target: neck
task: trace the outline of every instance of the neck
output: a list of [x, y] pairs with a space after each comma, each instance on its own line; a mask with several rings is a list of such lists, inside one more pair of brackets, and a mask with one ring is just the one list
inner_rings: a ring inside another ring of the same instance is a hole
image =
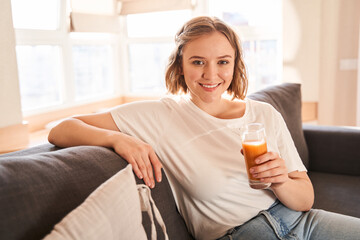
[[226, 108], [226, 99], [221, 98], [217, 100], [209, 102], [197, 101], [197, 99], [191, 98], [190, 98], [193, 103], [198, 107], [207, 113], [215, 117], [217, 117], [223, 113], [223, 112]]
[[206, 102], [200, 101], [196, 101], [196, 99], [192, 98], [190, 98], [193, 103], [198, 107], [210, 115], [217, 118], [224, 119], [230, 119], [241, 118], [245, 114], [246, 106], [246, 105], [245, 101], [231, 101], [227, 99], [223, 98], [221, 98], [217, 101]]

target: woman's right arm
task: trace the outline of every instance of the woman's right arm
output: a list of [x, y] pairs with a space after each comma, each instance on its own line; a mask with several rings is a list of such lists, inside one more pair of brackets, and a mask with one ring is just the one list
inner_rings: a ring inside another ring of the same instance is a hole
[[106, 113], [86, 115], [71, 118], [63, 121], [51, 130], [48, 137], [49, 142], [60, 147], [66, 147], [84, 145], [101, 146], [113, 148], [118, 154], [131, 164], [136, 175], [141, 179], [150, 187], [154, 187], [155, 183], [153, 173], [153, 169], [154, 167], [155, 177], [159, 183], [161, 180], [161, 170], [162, 166], [156, 154], [150, 145], [136, 138], [123, 133], [119, 131], [110, 113]]
[[111, 117], [110, 113], [104, 113], [100, 114], [97, 114], [80, 116], [71, 118], [63, 121], [52, 129], [49, 134], [48, 138], [49, 142], [54, 144], [60, 147], [67, 147], [83, 145], [89, 145], [109, 147], [113, 147], [114, 139], [113, 139], [116, 135], [120, 133]]

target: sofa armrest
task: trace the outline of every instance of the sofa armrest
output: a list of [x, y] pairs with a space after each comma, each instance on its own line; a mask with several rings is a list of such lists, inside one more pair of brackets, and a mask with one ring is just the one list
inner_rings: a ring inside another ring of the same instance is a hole
[[328, 126], [303, 125], [304, 134], [309, 152], [309, 171], [313, 171], [360, 176], [360, 128], [350, 127]]

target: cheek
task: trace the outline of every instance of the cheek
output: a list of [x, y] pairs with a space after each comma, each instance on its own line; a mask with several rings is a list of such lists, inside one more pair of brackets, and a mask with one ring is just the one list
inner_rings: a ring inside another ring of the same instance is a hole
[[223, 69], [220, 73], [221, 77], [225, 80], [232, 80], [233, 76], [234, 70], [233, 68], [226, 68], [228, 69]]
[[196, 80], [201, 76], [201, 72], [196, 69], [192, 68], [184, 68], [184, 77], [186, 81], [189, 81]]

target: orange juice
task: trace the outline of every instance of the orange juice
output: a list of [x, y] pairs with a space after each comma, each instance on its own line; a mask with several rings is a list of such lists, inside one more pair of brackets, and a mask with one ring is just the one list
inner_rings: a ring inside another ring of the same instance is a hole
[[246, 165], [248, 176], [250, 180], [259, 180], [256, 178], [252, 177], [252, 175], [249, 170], [250, 170], [250, 168], [257, 165], [255, 162], [255, 159], [259, 156], [267, 152], [267, 146], [266, 141], [262, 140], [263, 141], [247, 141], [242, 143], [244, 156], [245, 158]]

